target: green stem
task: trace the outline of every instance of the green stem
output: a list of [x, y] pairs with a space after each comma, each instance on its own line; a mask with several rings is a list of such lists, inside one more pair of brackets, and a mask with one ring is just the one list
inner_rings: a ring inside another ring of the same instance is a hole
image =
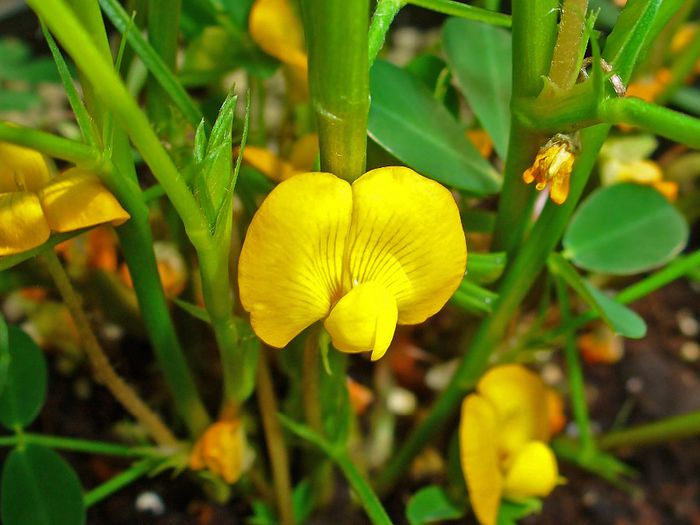
[[318, 325], [310, 328], [305, 340], [303, 358], [303, 366], [302, 389], [304, 410], [307, 422], [314, 431], [320, 435], [324, 435], [320, 399], [319, 376], [319, 361], [320, 357], [319, 348], [319, 340], [322, 328]]
[[25, 433], [24, 432], [20, 435], [6, 436], [0, 436], [0, 446], [15, 446], [20, 442], [41, 445], [50, 448], [84, 453], [105, 455], [123, 457], [134, 457], [138, 458], [145, 457], [162, 456], [162, 452], [157, 449], [149, 447], [131, 447], [123, 445], [111, 443], [55, 436], [41, 434]]
[[[592, 453], [595, 449], [588, 412], [586, 400], [584, 375], [578, 353], [573, 332], [567, 332], [564, 344], [564, 352], [566, 361], [573, 415], [578, 429], [578, 433], [581, 446], [581, 452], [584, 456]], [[571, 318], [571, 311], [566, 284], [562, 277], [554, 274], [554, 278], [560, 309], [562, 323], [567, 324]]]
[[588, 5], [588, 0], [565, 0], [562, 4], [558, 35], [552, 58], [549, 76], [550, 80], [561, 89], [567, 89], [574, 85], [578, 77], [581, 57], [581, 46], [584, 35], [586, 12]]
[[700, 434], [700, 411], [672, 417], [652, 423], [645, 424], [618, 431], [611, 432], [600, 437], [598, 444], [601, 449], [611, 449], [616, 448], [649, 445], [668, 442], [668, 441], [693, 436]]
[[452, 0], [408, 0], [408, 3], [437, 12], [466, 19], [475, 20], [497, 26], [506, 27], [511, 27], [511, 19], [508, 15], [476, 7]]
[[282, 525], [294, 525], [294, 519], [291, 483], [289, 469], [289, 460], [284, 436], [277, 416], [278, 404], [275, 396], [271, 373], [269, 368], [268, 357], [263, 349], [258, 361], [256, 388], [259, 408], [264, 430], [273, 478], [273, 482], [277, 501], [278, 511]]
[[599, 107], [599, 116], [605, 122], [612, 124], [624, 124], [635, 126], [696, 149], [700, 149], [700, 120], [658, 105], [649, 103], [637, 98], [632, 97], [608, 99], [602, 102]]
[[368, 35], [369, 17], [369, 0], [302, 0], [301, 4], [309, 56], [309, 86], [319, 134], [321, 169], [351, 181], [356, 179], [365, 172], [369, 91]]
[[406, 4], [406, 0], [378, 0], [376, 8], [372, 16], [368, 37], [368, 48], [369, 66], [371, 67], [384, 44], [387, 33], [395, 17], [400, 10]]
[[154, 470], [164, 460], [151, 458], [138, 462], [106, 482], [91, 490], [85, 494], [83, 500], [85, 507], [89, 507], [101, 501]]
[[7, 142], [37, 150], [49, 156], [84, 166], [89, 169], [90, 166], [97, 168], [102, 162], [102, 158], [99, 152], [93, 148], [82, 143], [33, 129], [0, 122], [0, 141]]
[[[521, 1], [512, 3], [513, 62], [512, 66], [513, 82], [513, 103], [521, 98], [536, 97], [543, 87], [542, 78], [549, 70], [556, 32], [558, 0]], [[532, 187], [523, 183], [522, 174], [530, 165], [534, 159], [540, 146], [545, 142], [547, 138], [524, 127], [516, 118], [511, 122], [508, 156], [506, 160], [503, 186], [499, 201], [499, 207], [494, 230], [493, 249], [506, 251], [510, 259], [519, 245], [526, 229], [534, 191]]]

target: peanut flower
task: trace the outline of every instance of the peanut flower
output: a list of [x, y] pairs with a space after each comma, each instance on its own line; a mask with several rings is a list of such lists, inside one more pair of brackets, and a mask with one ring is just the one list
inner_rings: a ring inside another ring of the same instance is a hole
[[235, 483], [250, 465], [253, 459], [252, 451], [248, 447], [243, 426], [240, 420], [235, 419], [215, 422], [207, 428], [194, 445], [189, 458], [189, 467], [193, 470], [207, 470], [211, 473], [220, 477], [230, 484]]
[[548, 389], [539, 377], [520, 365], [506, 365], [493, 368], [483, 376], [477, 387], [477, 392], [466, 397], [463, 403], [459, 431], [460, 452], [461, 462], [474, 512], [481, 525], [496, 525], [501, 498], [514, 500], [547, 496], [557, 484], [559, 479], [555, 456], [547, 444], [551, 432], [549, 410]]
[[466, 263], [466, 244], [456, 203], [447, 188], [404, 167], [388, 167], [370, 171], [351, 184], [329, 173], [306, 173], [297, 175], [281, 183], [271, 192], [253, 218], [243, 245], [239, 265], [240, 301], [250, 314], [253, 329], [266, 344], [280, 348], [307, 327], [322, 319], [335, 347], [344, 352], [371, 352], [374, 361], [385, 353], [392, 339], [397, 324], [418, 324], [439, 311], [463, 279]]
[[565, 134], [556, 134], [540, 149], [532, 166], [523, 173], [523, 181], [528, 184], [536, 181], [536, 190], [543, 191], [551, 183], [550, 198], [557, 204], [562, 204], [568, 198], [570, 178], [577, 148], [572, 139]]
[[309, 172], [313, 167], [319, 152], [318, 136], [314, 133], [310, 133], [301, 137], [294, 142], [287, 158], [282, 158], [268, 149], [255, 146], [248, 145], [242, 150], [243, 161], [255, 168], [273, 181], [280, 182], [300, 173]]
[[43, 156], [36, 151], [0, 142], [0, 256], [20, 253], [41, 245], [49, 238], [51, 231], [66, 232], [109, 222], [117, 226], [131, 217], [120, 205], [113, 195], [106, 189], [95, 175], [78, 168], [71, 168], [60, 175], [52, 178]]

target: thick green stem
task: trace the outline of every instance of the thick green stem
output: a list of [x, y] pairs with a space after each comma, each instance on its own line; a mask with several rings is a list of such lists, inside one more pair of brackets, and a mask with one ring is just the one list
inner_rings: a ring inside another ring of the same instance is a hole
[[657, 444], [700, 434], [700, 411], [676, 416], [652, 423], [637, 426], [622, 430], [611, 432], [603, 436], [598, 440], [598, 444], [601, 449], [609, 449]]
[[83, 499], [85, 507], [89, 507], [101, 501], [147, 474], [153, 471], [164, 460], [160, 459], [149, 458], [138, 462], [106, 482], [91, 490], [85, 494]]
[[162, 451], [155, 448], [145, 447], [131, 447], [114, 443], [103, 442], [39, 434], [24, 433], [11, 436], [0, 436], [0, 446], [15, 446], [19, 443], [34, 444], [41, 445], [50, 448], [84, 453], [105, 455], [123, 457], [133, 457], [138, 458], [145, 457], [162, 456]]
[[489, 10], [476, 7], [452, 0], [408, 0], [408, 3], [437, 12], [452, 16], [484, 22], [496, 26], [507, 27], [511, 27], [511, 20], [509, 16], [504, 14]]
[[0, 122], [0, 141], [7, 142], [37, 150], [49, 156], [84, 166], [90, 170], [90, 167], [97, 168], [102, 162], [101, 154], [93, 148], [82, 143], [32, 129]]
[[369, 104], [368, 32], [369, 20], [369, 0], [301, 0], [305, 33], [309, 54], [309, 81], [312, 104], [315, 112], [319, 137], [321, 169], [351, 181], [364, 174], [366, 157], [367, 123]]
[[322, 328], [318, 325], [310, 328], [304, 344], [302, 389], [304, 410], [307, 422], [312, 429], [320, 435], [323, 435], [323, 425], [320, 398], [319, 375], [319, 361], [320, 357], [319, 348], [319, 340]]
[[557, 39], [552, 58], [551, 67], [548, 75], [551, 81], [561, 89], [567, 89], [574, 85], [578, 76], [580, 66], [582, 41], [584, 35], [586, 12], [589, 0], [564, 0], [561, 11], [561, 17]]
[[608, 99], [599, 105], [599, 116], [605, 122], [612, 124], [624, 124], [635, 126], [696, 149], [700, 149], [700, 120], [670, 109], [646, 102], [636, 97]]
[[277, 501], [278, 511], [282, 525], [294, 525], [294, 518], [288, 454], [282, 429], [277, 417], [278, 404], [275, 396], [273, 384], [268, 362], [268, 355], [263, 351], [259, 357], [258, 366], [256, 388], [259, 408], [263, 424], [273, 478], [273, 482]]
[[[521, 0], [512, 4], [513, 62], [512, 66], [513, 80], [513, 92], [512, 105], [518, 99], [537, 96], [543, 87], [542, 78], [549, 70], [556, 32], [558, 0]], [[532, 163], [540, 146], [546, 141], [546, 137], [527, 129], [514, 118], [511, 125], [508, 157], [506, 161], [503, 186], [499, 201], [499, 207], [494, 232], [493, 249], [506, 251], [510, 257], [520, 244], [528, 223], [527, 219], [533, 198], [533, 188], [522, 182], [522, 174]]]
[[371, 67], [384, 44], [385, 38], [393, 20], [402, 7], [406, 4], [406, 0], [379, 0], [372, 16], [368, 37], [368, 48], [369, 66]]

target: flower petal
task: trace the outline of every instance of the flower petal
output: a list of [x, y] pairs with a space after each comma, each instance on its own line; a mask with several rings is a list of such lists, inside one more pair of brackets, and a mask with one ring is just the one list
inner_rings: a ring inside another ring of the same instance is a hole
[[4, 256], [23, 252], [41, 245], [49, 238], [50, 230], [43, 213], [39, 199], [35, 194], [26, 192], [0, 193], [0, 256]]
[[375, 282], [361, 283], [341, 298], [331, 311], [324, 324], [330, 335], [334, 346], [339, 350], [352, 353], [372, 350], [371, 360], [376, 360], [383, 356], [390, 344], [396, 328], [398, 313], [396, 302], [392, 295], [382, 285]]
[[76, 168], [72, 168], [55, 178], [41, 189], [39, 196], [47, 220], [52, 230], [59, 232], [65, 232], [109, 222], [116, 226], [126, 221], [130, 216], [121, 206], [117, 200], [100, 181], [98, 177], [89, 172]]
[[473, 394], [466, 397], [462, 405], [461, 419], [459, 429], [460, 456], [462, 469], [469, 489], [469, 497], [475, 514], [479, 522], [483, 525], [495, 525], [502, 493], [503, 479], [500, 469], [497, 445], [498, 430], [496, 424], [496, 414], [490, 403], [478, 395]]
[[345, 280], [346, 289], [357, 283], [376, 281], [384, 285], [395, 297], [399, 312], [398, 323], [403, 324], [417, 324], [438, 312], [456, 289], [463, 278], [466, 262], [466, 244], [457, 206], [451, 193], [441, 185], [405, 167], [388, 167], [368, 172], [353, 183], [353, 213], [352, 224], [348, 239], [347, 273]]
[[239, 264], [239, 286], [242, 305], [250, 313], [253, 329], [262, 340], [273, 347], [282, 347], [306, 327], [327, 316], [333, 303], [340, 296], [343, 254], [352, 211], [352, 196], [349, 184], [333, 175], [325, 173], [304, 173], [293, 177], [279, 184], [264, 201], [251, 222], [242, 249]]
[[512, 455], [526, 443], [534, 440], [549, 441], [549, 428], [547, 394], [547, 388], [539, 376], [520, 365], [503, 365], [491, 369], [482, 378], [477, 387], [479, 394], [491, 402], [497, 414], [500, 432], [499, 442], [501, 447], [507, 454]]
[[553, 490], [558, 483], [558, 469], [555, 456], [551, 449], [544, 443], [539, 441], [533, 441], [526, 444], [516, 455], [511, 466], [506, 475], [504, 489], [504, 496], [519, 499], [533, 497], [545, 497]]
[[249, 19], [249, 31], [252, 38], [264, 51], [278, 59], [282, 62], [297, 69], [306, 71], [307, 65], [302, 25], [289, 0], [256, 0], [251, 9]]
[[243, 150], [243, 161], [273, 180], [279, 182], [285, 180], [298, 172], [295, 167], [280, 158], [268, 149], [252, 146], [246, 146]]
[[49, 171], [45, 160], [42, 154], [34, 150], [6, 143], [0, 143], [0, 193], [19, 191], [36, 191], [44, 185], [49, 179]]

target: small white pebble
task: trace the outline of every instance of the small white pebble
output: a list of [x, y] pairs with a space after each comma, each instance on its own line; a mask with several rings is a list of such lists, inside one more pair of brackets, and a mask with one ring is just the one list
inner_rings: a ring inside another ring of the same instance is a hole
[[398, 387], [394, 387], [389, 393], [387, 400], [387, 405], [390, 411], [398, 415], [409, 415], [415, 412], [417, 402], [414, 394], [408, 390]]
[[557, 385], [561, 383], [563, 379], [564, 375], [562, 369], [557, 365], [553, 363], [549, 363], [542, 368], [541, 375], [542, 378], [545, 383], [551, 386]]
[[587, 491], [583, 493], [582, 500], [583, 504], [588, 507], [591, 507], [597, 504], [599, 500], [599, 496], [596, 492], [591, 490], [592, 491]]
[[80, 400], [87, 400], [90, 398], [92, 391], [91, 382], [87, 378], [81, 377], [74, 381], [73, 385], [73, 389], [75, 397]]
[[154, 492], [150, 491], [143, 492], [138, 495], [135, 502], [135, 508], [140, 512], [148, 512], [154, 515], [159, 516], [165, 512], [165, 506], [160, 496]]
[[435, 391], [440, 391], [444, 389], [452, 378], [453, 377], [458, 365], [458, 361], [455, 359], [434, 366], [427, 371], [425, 378], [425, 382], [429, 388]]
[[631, 377], [625, 382], [625, 387], [628, 392], [632, 394], [639, 394], [643, 390], [644, 384], [643, 380], [638, 377]]
[[109, 322], [105, 322], [100, 328], [100, 333], [103, 338], [110, 341], [118, 341], [122, 338], [124, 333], [124, 329], [120, 326], [114, 323]]
[[697, 342], [691, 341], [686, 341], [681, 345], [680, 352], [681, 357], [686, 361], [690, 362], [694, 362], [700, 359], [700, 346]]
[[700, 332], [700, 324], [689, 309], [681, 309], [676, 314], [676, 318], [679, 329], [684, 336], [691, 337], [696, 337]]

